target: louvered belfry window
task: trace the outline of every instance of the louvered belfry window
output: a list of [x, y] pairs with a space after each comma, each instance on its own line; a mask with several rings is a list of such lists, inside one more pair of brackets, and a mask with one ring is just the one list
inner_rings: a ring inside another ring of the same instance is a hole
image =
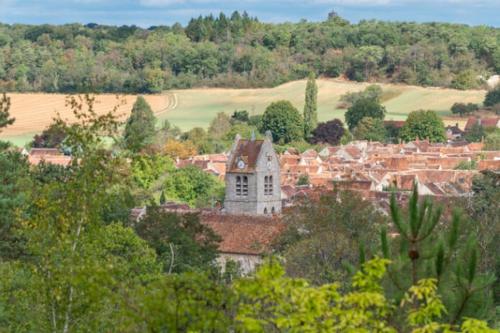
[[248, 178], [247, 176], [243, 176], [242, 193], [243, 196], [248, 196]]
[[242, 194], [242, 180], [241, 176], [237, 176], [236, 179], [236, 194], [237, 196], [241, 196]]
[[265, 176], [264, 181], [264, 194], [267, 195], [273, 195], [273, 176]]

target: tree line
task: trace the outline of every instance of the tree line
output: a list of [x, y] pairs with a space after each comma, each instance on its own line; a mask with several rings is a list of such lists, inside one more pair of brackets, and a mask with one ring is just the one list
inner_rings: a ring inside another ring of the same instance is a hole
[[271, 24], [261, 22], [245, 13], [234, 12], [230, 17], [224, 14], [194, 18], [187, 25], [153, 26], [147, 29], [134, 26], [107, 26], [96, 24], [38, 25], [0, 24], [0, 89], [10, 91], [63, 92], [110, 92], [155, 93], [166, 89], [199, 86], [238, 87], [262, 87], [273, 86], [292, 80], [305, 78], [313, 71], [317, 76], [334, 77], [343, 76], [356, 81], [381, 81], [430, 86], [442, 86], [463, 89], [475, 88], [481, 85], [480, 76], [487, 78], [490, 74], [500, 71], [500, 29], [482, 26], [472, 27], [458, 24], [438, 23], [388, 22], [365, 20], [352, 24], [337, 15], [330, 15], [324, 22], [307, 22]]

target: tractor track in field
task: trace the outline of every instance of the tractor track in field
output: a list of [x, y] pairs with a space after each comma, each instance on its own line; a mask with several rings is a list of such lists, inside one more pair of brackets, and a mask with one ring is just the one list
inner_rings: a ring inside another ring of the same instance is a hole
[[154, 113], [158, 114], [156, 115], [162, 114], [169, 111], [174, 110], [177, 108], [178, 104], [178, 98], [176, 93], [165, 93], [163, 94], [167, 99], [167, 105], [163, 108]]

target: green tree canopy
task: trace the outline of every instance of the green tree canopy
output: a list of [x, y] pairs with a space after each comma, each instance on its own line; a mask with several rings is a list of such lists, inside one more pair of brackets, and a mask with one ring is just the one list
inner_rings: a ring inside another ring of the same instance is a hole
[[420, 111], [414, 111], [410, 113], [404, 125], [400, 131], [400, 138], [405, 141], [411, 141], [417, 138], [423, 140], [428, 139], [432, 142], [446, 142], [446, 134], [444, 124], [441, 118], [437, 114], [436, 112], [432, 111], [418, 110]]
[[465, 139], [469, 142], [479, 142], [483, 140], [486, 136], [486, 133], [484, 129], [480, 124], [476, 123], [467, 131], [465, 135]]
[[190, 272], [196, 271], [200, 272], [210, 270], [215, 267], [215, 260], [218, 254], [217, 250], [220, 238], [213, 230], [201, 223], [199, 214], [180, 214], [164, 212], [161, 207], [155, 206], [147, 207], [147, 215], [135, 224], [134, 227], [140, 237], [142, 237], [156, 252], [165, 272], [171, 273]]
[[222, 200], [224, 193], [224, 184], [214, 176], [205, 172], [198, 167], [190, 165], [186, 167], [169, 172], [165, 179], [164, 186], [165, 195], [166, 195], [168, 199], [184, 202], [192, 206], [205, 207], [209, 207]]
[[451, 112], [454, 114], [459, 114], [461, 117], [465, 115], [473, 112], [478, 110], [479, 106], [477, 104], [469, 103], [468, 104], [462, 103], [454, 103], [452, 107], [451, 108]]
[[378, 85], [373, 84], [366, 87], [363, 91], [355, 92], [348, 92], [344, 94], [340, 97], [340, 101], [344, 103], [349, 107], [350, 106], [360, 99], [365, 98], [372, 99], [380, 102], [383, 93], [382, 88]]
[[288, 101], [283, 100], [281, 101], [273, 102], [267, 107], [263, 115], [261, 132], [271, 131], [274, 142], [287, 143], [303, 138], [304, 130], [302, 118], [298, 110]]
[[226, 135], [229, 130], [230, 130], [231, 126], [231, 118], [228, 116], [223, 112], [219, 112], [216, 116], [211, 122], [209, 126], [208, 133], [212, 138], [219, 139]]
[[473, 178], [472, 185], [472, 196], [466, 206], [470, 215], [474, 222], [472, 226], [473, 231], [477, 236], [480, 253], [478, 261], [482, 270], [495, 272], [496, 280], [493, 286], [493, 293], [494, 301], [496, 306], [500, 306], [500, 281], [498, 278], [500, 275], [500, 253], [496, 250], [500, 237], [500, 216], [498, 213], [498, 202], [500, 202], [500, 174], [494, 171], [485, 170]]
[[362, 140], [366, 140], [384, 142], [387, 135], [387, 132], [384, 126], [384, 123], [382, 119], [373, 118], [369, 117], [365, 117], [360, 120], [355, 129], [353, 133], [356, 139]]
[[249, 121], [249, 115], [248, 111], [244, 110], [235, 110], [232, 116], [231, 117], [231, 121], [234, 123], [242, 122], [245, 123]]
[[490, 107], [500, 103], [500, 85], [498, 85], [495, 89], [488, 91], [485, 97], [484, 104], [484, 106], [486, 106]]
[[32, 147], [37, 148], [60, 148], [63, 142], [66, 137], [66, 133], [56, 124], [51, 124], [40, 134], [35, 135], [31, 144]]
[[124, 132], [124, 143], [126, 148], [134, 152], [138, 152], [139, 151], [151, 143], [155, 134], [155, 127], [156, 119], [147, 101], [141, 96], [139, 96], [133, 106], [130, 117], [127, 120]]
[[386, 111], [385, 107], [380, 104], [378, 100], [371, 98], [364, 97], [357, 100], [348, 110], [345, 114], [345, 118], [350, 130], [353, 130], [357, 125], [363, 118], [368, 117], [379, 119], [384, 119]]
[[496, 129], [492, 132], [486, 135], [485, 144], [485, 150], [500, 150], [500, 129]]
[[383, 217], [370, 202], [364, 200], [356, 193], [344, 191], [324, 193], [319, 199], [306, 199], [288, 212], [284, 217], [287, 227], [277, 243], [277, 248], [285, 259], [285, 267], [288, 274], [293, 277], [306, 278], [314, 284], [320, 284], [336, 281], [346, 281], [349, 274], [348, 265], [354, 265], [358, 263], [360, 246], [364, 246], [369, 253], [373, 253], [376, 248], [377, 242], [371, 235], [378, 232], [384, 221]]
[[447, 311], [447, 320], [452, 324], [458, 323], [466, 317], [487, 318], [491, 315], [492, 308], [491, 295], [489, 291], [494, 280], [494, 276], [489, 272], [485, 274], [478, 269], [478, 251], [475, 236], [467, 232], [467, 222], [462, 212], [455, 208], [449, 221], [442, 223], [443, 211], [442, 206], [434, 206], [432, 200], [428, 197], [419, 200], [417, 184], [415, 184], [413, 192], [409, 200], [407, 209], [403, 212], [397, 203], [395, 193], [391, 195], [390, 207], [392, 226], [391, 232], [397, 232], [398, 237], [388, 237], [386, 228], [382, 229], [381, 236], [381, 246], [384, 257], [391, 260], [388, 270], [388, 294], [400, 300], [405, 290], [422, 279], [434, 279], [437, 283], [437, 290], [442, 299]]
[[19, 236], [17, 231], [18, 227], [16, 223], [16, 212], [27, 204], [27, 191], [30, 185], [29, 178], [29, 166], [26, 159], [20, 153], [6, 150], [0, 147], [0, 238], [0, 260], [18, 258], [25, 253], [23, 241]]

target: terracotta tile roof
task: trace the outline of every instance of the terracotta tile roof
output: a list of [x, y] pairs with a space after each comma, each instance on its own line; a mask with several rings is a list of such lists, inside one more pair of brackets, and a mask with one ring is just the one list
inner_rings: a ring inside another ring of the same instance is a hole
[[300, 155], [304, 158], [309, 158], [314, 159], [318, 157], [318, 152], [317, 152], [313, 149], [309, 149]]
[[53, 155], [51, 156], [63, 155], [57, 148], [32, 148], [29, 153], [31, 157], [32, 156], [42, 156]]
[[278, 217], [255, 216], [247, 215], [233, 215], [209, 212], [201, 214], [202, 222], [212, 228], [222, 239], [218, 250], [223, 253], [247, 254], [252, 255], [261, 255], [270, 251], [272, 242], [284, 231], [285, 226]]
[[347, 190], [370, 190], [372, 185], [372, 182], [368, 180], [343, 180], [339, 181], [334, 181], [334, 186], [338, 188], [338, 189]]
[[208, 170], [211, 170], [219, 176], [224, 176], [226, 172], [226, 163], [224, 162], [212, 162], [207, 165]]
[[[228, 172], [242, 172], [246, 173], [255, 171], [256, 163], [264, 141], [262, 140], [248, 140], [240, 139], [237, 144], [234, 155], [230, 163]], [[245, 163], [245, 168], [241, 169], [237, 167], [239, 159], [242, 159]]]
[[71, 156], [59, 155], [33, 155], [35, 156], [29, 155], [28, 158], [29, 163], [33, 165], [37, 165], [43, 161], [46, 163], [51, 164], [63, 166], [67, 166], [71, 164], [72, 158]]
[[475, 124], [479, 124], [485, 128], [494, 128], [499, 126], [500, 117], [479, 118], [477, 117], [469, 117], [465, 126], [465, 131], [467, 131], [471, 129]]
[[499, 122], [500, 118], [498, 117], [495, 117], [491, 118], [485, 118], [481, 119], [481, 125], [486, 128], [493, 128], [498, 127]]
[[478, 164], [478, 169], [481, 170], [500, 170], [500, 160], [480, 160]]

